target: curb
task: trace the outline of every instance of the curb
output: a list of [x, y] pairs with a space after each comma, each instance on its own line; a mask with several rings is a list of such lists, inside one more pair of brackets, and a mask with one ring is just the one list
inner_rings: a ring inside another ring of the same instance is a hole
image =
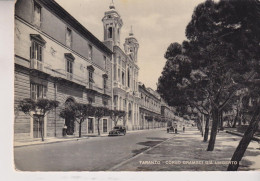
[[[86, 137], [82, 137], [80, 138], [76, 137], [69, 139], [64, 138], [64, 139], [54, 141], [46, 142], [47, 141], [43, 142], [34, 143], [32, 142], [27, 142], [27, 144], [19, 145], [13, 145], [14, 148], [23, 147], [29, 146], [40, 145], [49, 144], [62, 142], [77, 141], [78, 141], [91, 138], [104, 137], [108, 137], [108, 135], [106, 134], [102, 135], [99, 136], [97, 135], [90, 136], [86, 135]], [[128, 131], [128, 133], [136, 133], [144, 131], [153, 131], [158, 130], [161, 128], [152, 129], [136, 130]]]
[[86, 139], [89, 139], [89, 137], [84, 137], [86, 138], [81, 138], [67, 139], [54, 141], [46, 142], [42, 142], [30, 144], [18, 145], [16, 145], [12, 146], [15, 148], [22, 147], [32, 146], [39, 145], [50, 144], [64, 142], [74, 141], [78, 141]]
[[[231, 131], [227, 131], [225, 132], [231, 134], [236, 135], [242, 137], [243, 137], [243, 133], [240, 133]], [[257, 141], [259, 142], [260, 140], [260, 138], [258, 138], [254, 136], [253, 136], [252, 140]]]

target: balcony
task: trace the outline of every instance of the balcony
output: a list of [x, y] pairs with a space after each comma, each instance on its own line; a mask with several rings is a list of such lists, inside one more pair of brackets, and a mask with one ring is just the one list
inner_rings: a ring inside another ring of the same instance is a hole
[[31, 59], [30, 66], [31, 69], [36, 70], [49, 74], [51, 73], [51, 65], [48, 64], [43, 62], [36, 59]]
[[85, 79], [82, 77], [76, 75], [72, 73], [70, 73], [64, 70], [60, 69], [56, 70], [55, 71], [55, 75], [53, 76], [64, 79], [69, 81], [80, 85], [85, 86], [87, 85], [87, 83], [86, 79]]

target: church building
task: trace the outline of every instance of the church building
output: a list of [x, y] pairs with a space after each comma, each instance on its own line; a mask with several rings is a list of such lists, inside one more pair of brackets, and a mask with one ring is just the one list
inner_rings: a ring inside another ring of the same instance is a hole
[[122, 120], [120, 124], [126, 123], [125, 125], [128, 130], [140, 129], [139, 118], [139, 111], [140, 95], [138, 89], [138, 80], [139, 68], [137, 64], [138, 62], [138, 52], [139, 44], [133, 33], [132, 28], [128, 37], [126, 37], [122, 49], [121, 38], [121, 29], [123, 25], [123, 21], [120, 15], [115, 8], [113, 2], [109, 5], [109, 10], [106, 11], [102, 20], [104, 28], [104, 44], [108, 47], [113, 51], [112, 62], [112, 98], [113, 109], [118, 110], [124, 110], [127, 114], [124, 121]]

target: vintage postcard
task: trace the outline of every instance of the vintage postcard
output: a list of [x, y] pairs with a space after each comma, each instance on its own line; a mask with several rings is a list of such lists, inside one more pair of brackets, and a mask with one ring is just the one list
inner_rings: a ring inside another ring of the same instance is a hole
[[14, 169], [19, 172], [94, 171], [133, 171], [137, 172], [150, 171], [260, 171], [260, 96], [259, 92], [260, 68], [260, 39], [259, 0], [221, 0], [217, 1], [205, 0], [79, 0], [17, 0], [14, 6], [14, 100], [13, 147]]

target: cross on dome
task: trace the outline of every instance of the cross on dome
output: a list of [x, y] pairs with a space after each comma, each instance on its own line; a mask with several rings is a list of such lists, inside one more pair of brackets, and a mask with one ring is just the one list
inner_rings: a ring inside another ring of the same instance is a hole
[[129, 35], [129, 36], [133, 36], [134, 35], [133, 32], [132, 26], [131, 24], [131, 29]]

